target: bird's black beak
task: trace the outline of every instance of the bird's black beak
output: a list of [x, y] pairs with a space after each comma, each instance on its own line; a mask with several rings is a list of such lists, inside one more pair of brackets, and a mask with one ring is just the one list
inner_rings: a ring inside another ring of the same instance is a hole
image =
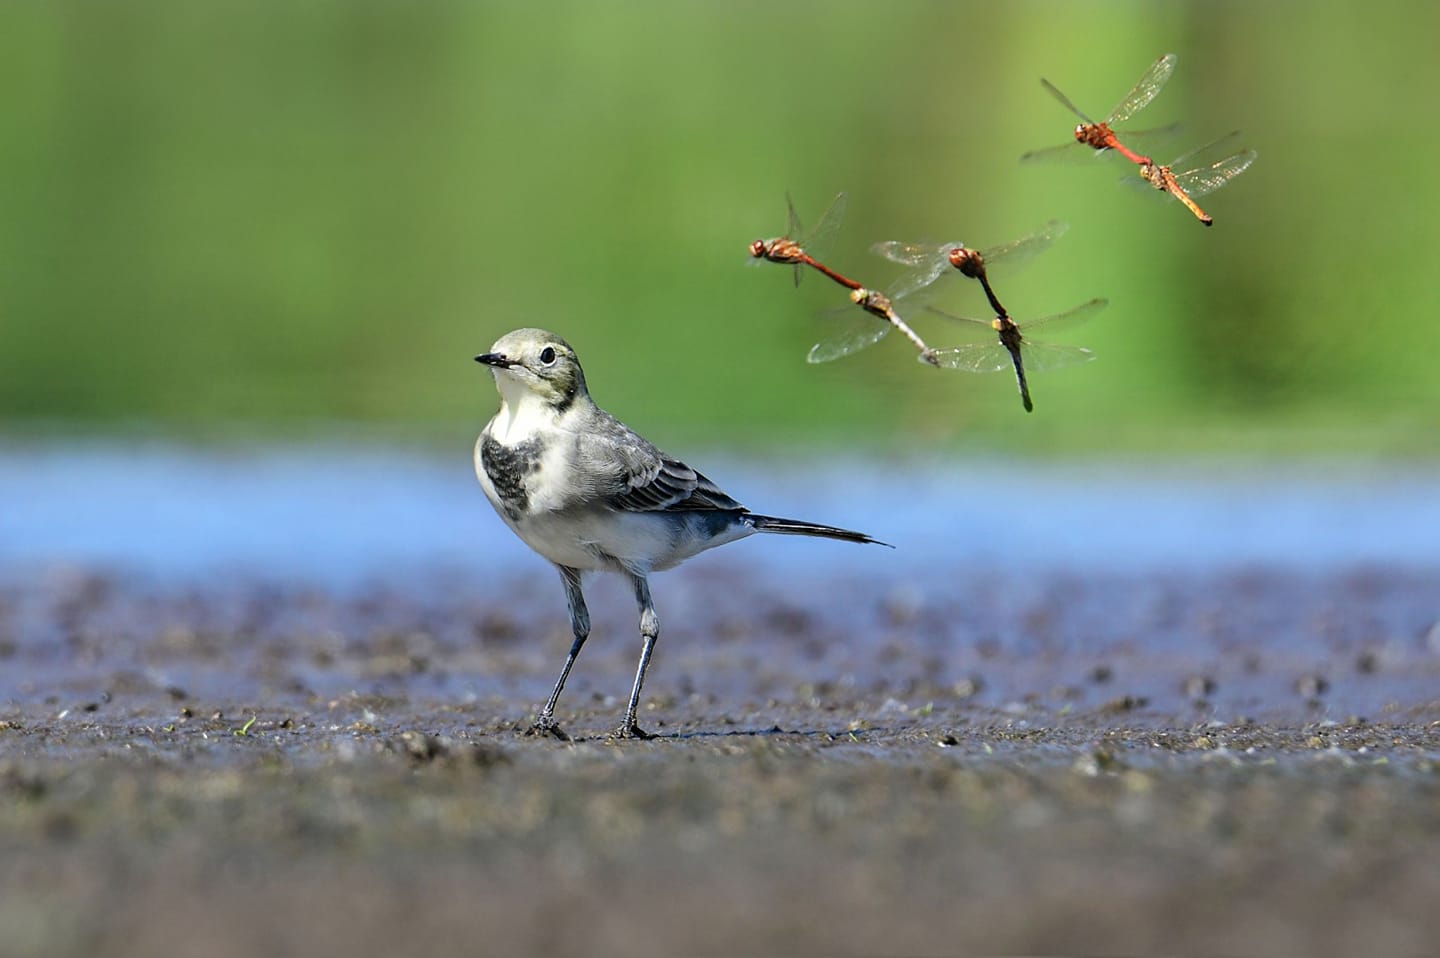
[[496, 353], [487, 353], [475, 356], [475, 362], [498, 368], [509, 368], [517, 364], [502, 354]]

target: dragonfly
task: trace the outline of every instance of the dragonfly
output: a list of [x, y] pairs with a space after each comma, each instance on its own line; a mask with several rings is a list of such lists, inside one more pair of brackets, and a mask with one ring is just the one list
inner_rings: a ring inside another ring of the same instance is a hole
[[[1135, 86], [1104, 120], [1097, 123], [1076, 107], [1070, 99], [1046, 79], [1041, 79], [1041, 85], [1065, 107], [1083, 121], [1074, 130], [1075, 141], [1098, 151], [1115, 150], [1137, 165], [1152, 164], [1151, 158], [1133, 151], [1119, 140], [1113, 126], [1129, 120], [1155, 98], [1173, 73], [1177, 57], [1173, 54], [1166, 54], [1153, 63]], [[1060, 146], [1029, 152], [1021, 156], [1022, 163], [1073, 156], [1077, 152], [1070, 143]], [[1179, 126], [1175, 124], [1165, 128], [1125, 134], [1130, 141], [1155, 137], [1174, 132]]]
[[1062, 313], [1019, 323], [1004, 314], [989, 321], [956, 315], [928, 304], [926, 310], [962, 323], [989, 327], [997, 333], [998, 342], [968, 344], [932, 351], [929, 361], [940, 368], [974, 372], [996, 372], [1013, 368], [1023, 407], [1029, 413], [1034, 408], [1028, 385], [1027, 372], [1062, 368], [1093, 360], [1095, 355], [1084, 347], [1036, 342], [1025, 335], [1041, 327], [1054, 330], [1084, 322], [1106, 307], [1109, 300], [1095, 298]]
[[975, 250], [956, 242], [938, 245], [910, 244], [897, 241], [885, 241], [871, 246], [873, 252], [893, 262], [910, 267], [911, 271], [897, 283], [894, 291], [897, 299], [932, 285], [949, 266], [963, 275], [980, 281], [993, 310], [998, 317], [1008, 315], [989, 282], [987, 267], [1019, 265], [1048, 248], [1069, 229], [1068, 222], [1052, 220], [1033, 232], [1009, 243]]
[[816, 364], [833, 361], [851, 355], [877, 343], [896, 328], [919, 349], [919, 360], [936, 365], [931, 357], [934, 352], [900, 315], [897, 308], [902, 298], [895, 288], [882, 292], [859, 286], [850, 291], [850, 299], [853, 305], [859, 307], [865, 315], [860, 315], [846, 307], [825, 309], [820, 315], [827, 324], [839, 327], [811, 348], [806, 358], [809, 363]]
[[[1194, 200], [1218, 189], [1243, 172], [1254, 162], [1258, 154], [1252, 149], [1235, 152], [1215, 162], [1190, 166], [1197, 156], [1218, 154], [1231, 148], [1239, 133], [1236, 131], [1181, 156], [1168, 165], [1145, 164], [1140, 167], [1142, 182], [1171, 195], [1182, 203], [1207, 227], [1213, 224], [1213, 218], [1198, 205]], [[1181, 168], [1184, 172], [1175, 172], [1175, 168]]]
[[835, 272], [816, 259], [833, 236], [843, 218], [847, 200], [845, 192], [838, 193], [809, 231], [804, 230], [788, 190], [786, 196], [788, 215], [787, 233], [782, 237], [754, 240], [749, 247], [750, 255], [757, 261], [763, 260], [783, 264], [794, 264], [794, 284], [799, 287], [803, 266], [810, 266], [848, 289], [854, 290], [860, 288], [861, 284]]

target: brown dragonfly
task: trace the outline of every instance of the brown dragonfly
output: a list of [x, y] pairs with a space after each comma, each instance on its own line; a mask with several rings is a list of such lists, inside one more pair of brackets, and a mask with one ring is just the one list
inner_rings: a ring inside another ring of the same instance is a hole
[[847, 307], [825, 309], [819, 316], [831, 331], [808, 351], [807, 361], [813, 364], [829, 362], [851, 355], [879, 342], [893, 330], [899, 330], [919, 351], [921, 361], [936, 365], [931, 357], [934, 352], [900, 315], [898, 308], [907, 293], [897, 292], [898, 286], [882, 292], [859, 286], [850, 291], [851, 303], [863, 310], [862, 315]]
[[1008, 315], [989, 282], [987, 267], [1020, 265], [1046, 249], [1069, 229], [1068, 223], [1052, 220], [1033, 232], [1012, 242], [976, 250], [959, 243], [932, 245], [887, 241], [875, 244], [871, 251], [893, 262], [910, 267], [910, 271], [894, 287], [896, 298], [901, 298], [931, 286], [950, 267], [967, 277], [979, 280], [997, 317]]
[[[1075, 141], [1096, 151], [1114, 150], [1138, 165], [1152, 164], [1150, 157], [1137, 153], [1122, 143], [1113, 126], [1127, 121], [1149, 104], [1158, 94], [1173, 73], [1177, 57], [1173, 54], [1166, 54], [1153, 63], [1135, 86], [1104, 120], [1096, 122], [1080, 111], [1068, 97], [1046, 79], [1041, 79], [1041, 85], [1065, 107], [1082, 121], [1074, 130]], [[1065, 158], [1078, 152], [1071, 143], [1060, 146], [1029, 152], [1021, 156], [1022, 163]], [[1124, 133], [1125, 139], [1135, 142], [1172, 133], [1179, 127], [1175, 124], [1161, 129]]]
[[794, 266], [794, 283], [799, 286], [803, 266], [810, 266], [850, 290], [860, 288], [860, 284], [831, 270], [815, 257], [822, 254], [843, 218], [847, 200], [845, 192], [838, 193], [816, 223], [808, 231], [804, 229], [788, 191], [786, 197], [788, 216], [787, 234], [771, 239], [757, 239], [750, 244], [749, 251], [755, 261], [765, 260]]
[[932, 306], [925, 307], [931, 312], [959, 322], [992, 329], [997, 335], [998, 342], [968, 344], [932, 351], [928, 361], [942, 368], [973, 372], [995, 372], [1013, 368], [1023, 406], [1027, 412], [1034, 411], [1026, 372], [1063, 368], [1092, 360], [1095, 354], [1084, 347], [1036, 342], [1025, 335], [1042, 327], [1051, 331], [1080, 324], [1108, 306], [1108, 299], [1096, 298], [1062, 313], [1020, 323], [1002, 315], [990, 321], [956, 315]]
[[1146, 164], [1140, 167], [1141, 183], [1147, 183], [1156, 190], [1167, 193], [1184, 204], [1201, 223], [1208, 227], [1213, 224], [1213, 218], [1195, 202], [1196, 198], [1204, 196], [1226, 185], [1230, 180], [1244, 172], [1257, 158], [1256, 150], [1250, 149], [1232, 153], [1212, 162], [1197, 161], [1197, 157], [1209, 158], [1231, 150], [1238, 135], [1236, 131], [1181, 156], [1167, 165]]

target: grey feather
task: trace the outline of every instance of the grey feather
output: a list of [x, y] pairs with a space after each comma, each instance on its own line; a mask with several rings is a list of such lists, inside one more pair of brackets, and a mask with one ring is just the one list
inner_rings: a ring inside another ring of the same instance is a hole
[[600, 478], [593, 491], [609, 506], [618, 510], [640, 512], [677, 512], [702, 510], [743, 511], [744, 507], [707, 478], [679, 460], [669, 456], [609, 414], [591, 405], [583, 419], [583, 429], [577, 431], [577, 454], [591, 479]]

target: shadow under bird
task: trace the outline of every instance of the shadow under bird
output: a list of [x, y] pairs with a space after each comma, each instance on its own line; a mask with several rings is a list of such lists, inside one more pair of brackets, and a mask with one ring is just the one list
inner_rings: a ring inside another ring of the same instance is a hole
[[703, 551], [759, 532], [810, 536], [887, 545], [865, 534], [818, 523], [754, 514], [688, 465], [666, 454], [593, 403], [575, 352], [560, 336], [530, 327], [509, 332], [475, 360], [492, 368], [502, 404], [477, 441], [473, 458], [479, 483], [498, 514], [527, 545], [557, 567], [564, 588], [574, 637], [564, 668], [530, 733], [564, 736], [553, 717], [556, 703], [591, 627], [581, 585], [583, 572], [614, 571], [630, 580], [639, 609], [642, 650], [624, 720], [614, 734], [619, 737], [649, 737], [636, 723], [638, 700], [660, 629], [648, 582], [649, 573], [668, 569]]

